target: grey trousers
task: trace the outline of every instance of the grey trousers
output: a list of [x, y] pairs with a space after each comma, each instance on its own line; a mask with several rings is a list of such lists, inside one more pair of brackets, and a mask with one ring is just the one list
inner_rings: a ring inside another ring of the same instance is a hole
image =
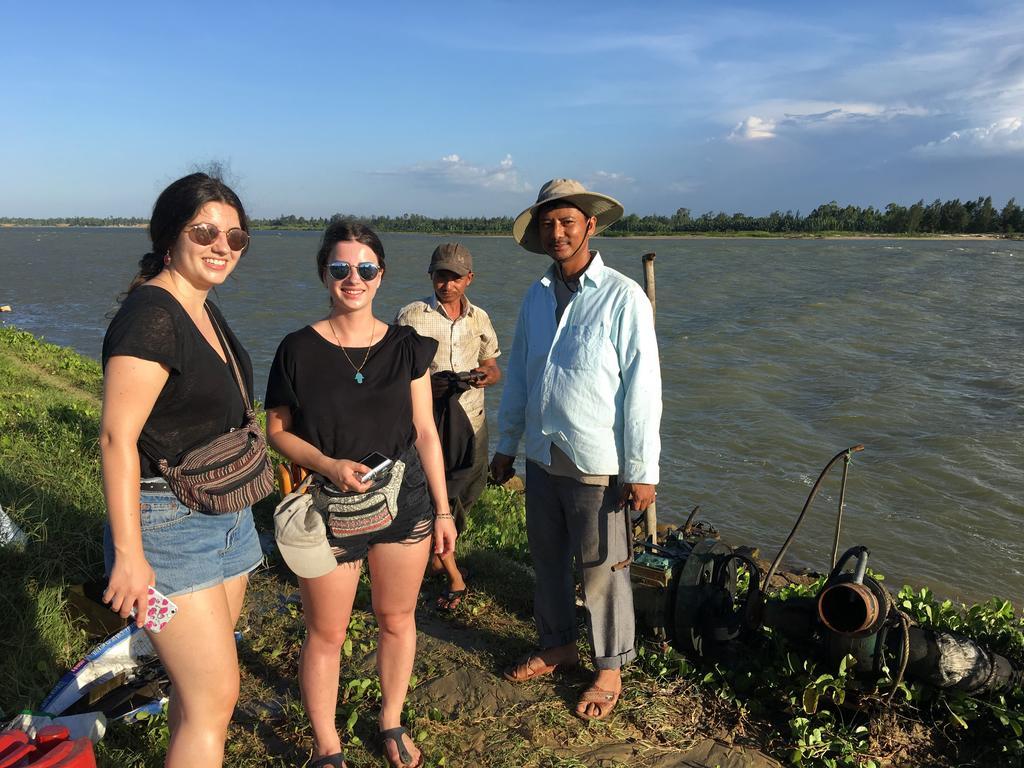
[[534, 611], [541, 649], [572, 643], [576, 641], [574, 558], [582, 574], [583, 594], [588, 613], [587, 628], [596, 667], [600, 669], [618, 669], [635, 659], [635, 621], [629, 567], [613, 572], [611, 566], [629, 557], [625, 511], [618, 509], [618, 489], [614, 482], [608, 487], [586, 485], [570, 478], [549, 474], [538, 464], [526, 462], [526, 517], [529, 545], [536, 576]]

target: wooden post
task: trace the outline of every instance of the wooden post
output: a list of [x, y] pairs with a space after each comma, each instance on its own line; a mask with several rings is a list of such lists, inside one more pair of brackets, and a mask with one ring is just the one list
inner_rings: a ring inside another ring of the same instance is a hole
[[[654, 263], [656, 255], [653, 251], [642, 256], [642, 261], [644, 276], [644, 290], [652, 306], [652, 314], [656, 317], [656, 293]], [[645, 527], [646, 537], [649, 542], [657, 544], [657, 521], [656, 506], [653, 502], [645, 512]]]
[[656, 318], [656, 296], [654, 262], [656, 257], [655, 253], [651, 252], [643, 255], [642, 261], [644, 276], [644, 289], [652, 305], [652, 309]]

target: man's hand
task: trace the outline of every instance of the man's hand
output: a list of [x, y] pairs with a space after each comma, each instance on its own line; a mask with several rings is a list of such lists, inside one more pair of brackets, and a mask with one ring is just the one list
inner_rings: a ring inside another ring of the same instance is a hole
[[490, 463], [489, 472], [491, 480], [497, 484], [503, 484], [514, 476], [515, 470], [513, 465], [515, 457], [499, 453], [495, 453]]
[[501, 373], [499, 368], [493, 360], [483, 361], [483, 363], [470, 371], [480, 375], [470, 382], [473, 387], [480, 388], [491, 386], [499, 381], [501, 377]]
[[620, 507], [628, 507], [636, 511], [645, 511], [655, 500], [656, 493], [654, 485], [641, 483], [623, 483], [620, 487]]

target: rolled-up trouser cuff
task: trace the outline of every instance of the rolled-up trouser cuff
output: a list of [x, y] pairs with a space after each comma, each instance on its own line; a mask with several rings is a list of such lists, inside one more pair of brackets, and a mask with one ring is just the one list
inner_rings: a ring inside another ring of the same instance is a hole
[[633, 661], [638, 656], [635, 648], [623, 653], [615, 656], [598, 658], [594, 658], [594, 664], [597, 669], [609, 670], [618, 669], [624, 667]]
[[548, 633], [539, 635], [539, 647], [544, 650], [576, 643], [578, 635], [576, 631], [567, 631], [559, 633]]

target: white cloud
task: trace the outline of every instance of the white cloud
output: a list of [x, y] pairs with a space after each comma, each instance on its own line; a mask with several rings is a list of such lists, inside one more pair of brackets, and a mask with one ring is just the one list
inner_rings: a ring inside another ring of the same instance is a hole
[[756, 140], [777, 138], [778, 134], [809, 130], [829, 130], [860, 123], [885, 122], [904, 117], [922, 117], [930, 114], [925, 108], [900, 105], [890, 106], [867, 102], [851, 102], [845, 103], [809, 100], [799, 101], [772, 101], [759, 104], [750, 109], [752, 113], [737, 124], [727, 138], [733, 140]]
[[776, 124], [774, 120], [761, 118], [757, 116], [752, 115], [747, 117], [736, 125], [728, 138], [732, 140], [762, 140], [775, 138], [776, 134]]
[[585, 185], [589, 188], [594, 188], [602, 186], [628, 186], [634, 183], [635, 179], [622, 173], [614, 172], [609, 172], [598, 170], [587, 181]]
[[915, 154], [931, 157], [964, 157], [997, 156], [1024, 153], [1024, 121], [1019, 117], [1008, 117], [985, 126], [956, 131], [941, 140], [929, 142], [914, 149]]
[[466, 161], [456, 152], [441, 157], [438, 161], [422, 163], [401, 169], [389, 171], [375, 171], [375, 175], [388, 175], [403, 176], [421, 181], [434, 186], [440, 186], [487, 189], [497, 191], [521, 193], [530, 191], [531, 185], [520, 177], [511, 155], [507, 154], [496, 166], [490, 167], [474, 165]]
[[667, 186], [668, 190], [674, 193], [688, 194], [697, 190], [700, 185], [698, 181], [687, 179], [682, 179], [669, 182]]

